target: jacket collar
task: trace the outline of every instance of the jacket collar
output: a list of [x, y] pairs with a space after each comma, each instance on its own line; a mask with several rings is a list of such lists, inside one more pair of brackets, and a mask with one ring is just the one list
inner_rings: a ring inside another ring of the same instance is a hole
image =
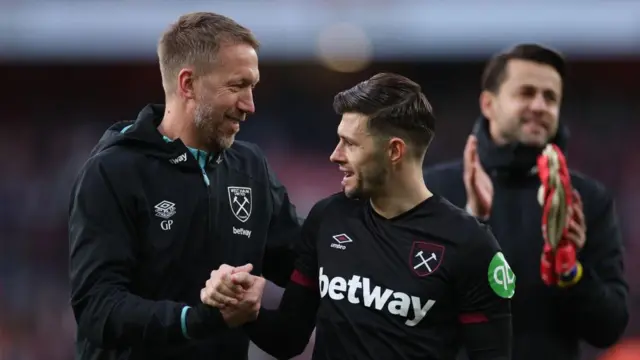
[[[503, 175], [514, 176], [527, 176], [537, 174], [537, 169], [536, 165], [537, 159], [544, 148], [515, 143], [499, 146], [494, 143], [489, 131], [489, 123], [487, 119], [482, 116], [475, 123], [472, 133], [477, 137], [478, 153], [481, 162], [486, 171], [494, 177]], [[566, 156], [566, 147], [569, 136], [568, 128], [561, 121], [556, 135], [550, 142], [559, 146]]]

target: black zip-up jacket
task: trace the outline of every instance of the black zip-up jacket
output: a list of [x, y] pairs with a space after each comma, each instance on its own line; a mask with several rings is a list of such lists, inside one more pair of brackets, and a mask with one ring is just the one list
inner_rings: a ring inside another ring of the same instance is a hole
[[[522, 360], [571, 360], [580, 358], [579, 341], [583, 340], [596, 347], [607, 347], [615, 343], [622, 335], [628, 322], [627, 296], [628, 286], [623, 277], [623, 251], [620, 231], [612, 197], [602, 184], [571, 170], [571, 182], [583, 199], [587, 230], [586, 244], [579, 254], [579, 260], [585, 268], [584, 278], [573, 287], [565, 289], [547, 287], [542, 282], [540, 275], [540, 263], [543, 241], [541, 233], [541, 209], [536, 196], [540, 182], [535, 171], [535, 160], [541, 150], [518, 145], [497, 147], [490, 138], [487, 119], [480, 118], [472, 131], [477, 135], [479, 156], [483, 166], [493, 180], [494, 196], [489, 224], [517, 278], [517, 291], [512, 299], [513, 359]], [[466, 194], [463, 179], [463, 164], [461, 160], [425, 169], [425, 181], [430, 190], [443, 196], [463, 209], [466, 204]], [[562, 126], [553, 142], [564, 149], [568, 136], [567, 130]]]
[[77, 323], [76, 359], [247, 359], [248, 339], [241, 329], [228, 329], [218, 310], [201, 304], [199, 294], [211, 272], [224, 263], [234, 266], [253, 263], [255, 274], [261, 274], [278, 285], [285, 286], [293, 269], [293, 242], [299, 238], [300, 222], [284, 188], [271, 171], [263, 154], [256, 145], [236, 140], [229, 149], [214, 155], [187, 148], [179, 139], [172, 141], [162, 136], [157, 129], [164, 112], [164, 106], [150, 104], [141, 111], [136, 121], [116, 124], [107, 131], [81, 170], [72, 190], [69, 225], [71, 302]]

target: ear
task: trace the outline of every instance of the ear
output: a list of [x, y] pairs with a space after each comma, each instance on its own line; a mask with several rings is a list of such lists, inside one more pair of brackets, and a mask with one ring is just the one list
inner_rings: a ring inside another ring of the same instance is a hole
[[496, 95], [488, 90], [485, 90], [481, 92], [479, 99], [479, 103], [481, 111], [484, 117], [490, 120], [494, 117], [494, 112], [493, 108], [495, 100]]
[[405, 142], [401, 139], [396, 137], [394, 137], [389, 140], [388, 145], [388, 149], [389, 157], [392, 163], [396, 163], [403, 159], [407, 151], [407, 146]]
[[195, 80], [193, 70], [189, 68], [184, 68], [178, 73], [178, 78], [177, 91], [180, 96], [186, 99], [195, 99], [195, 90], [194, 92]]

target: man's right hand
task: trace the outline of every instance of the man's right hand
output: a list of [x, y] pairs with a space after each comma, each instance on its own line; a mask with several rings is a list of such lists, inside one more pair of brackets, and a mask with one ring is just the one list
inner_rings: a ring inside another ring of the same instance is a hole
[[493, 185], [491, 179], [481, 165], [477, 149], [477, 139], [474, 135], [470, 135], [464, 149], [463, 162], [464, 169], [463, 173], [463, 177], [467, 198], [466, 210], [473, 215], [481, 219], [488, 219], [490, 215], [494, 192]]
[[205, 304], [218, 308], [228, 326], [235, 327], [256, 319], [260, 308], [262, 295], [266, 282], [264, 278], [258, 276], [254, 276], [249, 273], [252, 269], [252, 265], [248, 264], [243, 266], [235, 268], [227, 265], [223, 265], [217, 270], [212, 271], [211, 278], [206, 282], [206, 287], [201, 290], [201, 301]]

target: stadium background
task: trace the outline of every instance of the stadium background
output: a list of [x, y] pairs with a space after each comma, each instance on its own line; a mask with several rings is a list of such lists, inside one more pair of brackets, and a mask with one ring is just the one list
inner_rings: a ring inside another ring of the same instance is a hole
[[[567, 53], [571, 66], [562, 118], [570, 127], [569, 165], [599, 179], [615, 193], [626, 246], [626, 271], [631, 288], [631, 320], [625, 339], [640, 335], [639, 273], [640, 199], [640, 124], [638, 117], [640, 110], [640, 4], [629, 1], [577, 1], [520, 3], [457, 1], [241, 1], [221, 2], [69, 1], [7, 0], [0, 2], [0, 59], [1, 99], [0, 167], [0, 360], [71, 360], [75, 325], [68, 303], [67, 262], [67, 213], [70, 187], [76, 173], [105, 129], [116, 120], [133, 119], [147, 102], [162, 102], [163, 94], [154, 54], [156, 41], [162, 30], [182, 13], [199, 10], [220, 12], [253, 29], [261, 41], [261, 83], [255, 93], [257, 112], [242, 128], [239, 138], [254, 141], [264, 148], [281, 181], [287, 186], [302, 216], [306, 214], [315, 201], [339, 189], [340, 172], [327, 159], [336, 142], [335, 130], [338, 120], [331, 110], [332, 95], [380, 71], [398, 72], [420, 82], [438, 117], [436, 138], [428, 154], [428, 164], [460, 156], [467, 135], [478, 113], [477, 102], [482, 65], [490, 54], [519, 42], [540, 41]], [[274, 306], [280, 290], [270, 286], [264, 302]], [[251, 359], [269, 358], [252, 347]], [[595, 359], [596, 351], [587, 348], [585, 359]], [[309, 359], [309, 352], [299, 358]]]

